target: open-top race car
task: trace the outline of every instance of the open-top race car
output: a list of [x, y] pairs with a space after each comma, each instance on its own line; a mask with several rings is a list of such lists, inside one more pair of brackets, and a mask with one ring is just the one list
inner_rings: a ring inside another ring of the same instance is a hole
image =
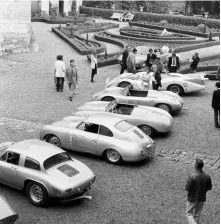
[[171, 114], [175, 111], [178, 111], [182, 109], [183, 105], [183, 100], [181, 97], [174, 93], [167, 91], [162, 92], [154, 90], [145, 91], [141, 91], [132, 89], [131, 85], [128, 86], [124, 88], [118, 87], [111, 87], [99, 92], [92, 95], [91, 101], [109, 101], [116, 100], [118, 103], [127, 104], [146, 106], [157, 107], [166, 111]]
[[[163, 91], [170, 91], [175, 93], [179, 95], [181, 95], [185, 93], [189, 93], [194, 92], [205, 89], [205, 84], [203, 80], [205, 74], [203, 73], [197, 73], [185, 74], [185, 75], [178, 73], [161, 73], [162, 79], [161, 81], [162, 87], [159, 87], [158, 90]], [[135, 74], [131, 73], [124, 73], [111, 80], [109, 77], [106, 81], [106, 85], [105, 88], [116, 87], [126, 87], [130, 85], [132, 85], [133, 89], [138, 90], [145, 90], [147, 91], [153, 89], [152, 83], [153, 79], [153, 72], [148, 73], [146, 72], [139, 72]]]
[[127, 104], [120, 104], [115, 101], [108, 102], [98, 101], [91, 101], [93, 102], [88, 102], [78, 108], [73, 114], [73, 116], [79, 116], [88, 117], [94, 114], [100, 113], [105, 114], [111, 114], [123, 119], [125, 119], [131, 124], [136, 126], [142, 130], [147, 136], [153, 137], [157, 132], [166, 133], [170, 131], [172, 127], [173, 123], [173, 119], [170, 114], [165, 111], [158, 108], [143, 106], [138, 106]]
[[0, 182], [11, 187], [21, 190], [25, 190], [26, 193], [31, 203], [37, 206], [42, 206], [46, 204], [51, 197], [57, 198], [64, 202], [81, 198], [92, 198], [83, 194], [88, 191], [95, 180], [95, 175], [88, 167], [79, 161], [70, 157], [66, 152], [59, 148], [48, 143], [35, 139], [30, 139], [15, 143], [12, 142], [0, 144]]
[[148, 157], [152, 157], [154, 155], [155, 145], [152, 139], [147, 136], [138, 128], [125, 121], [126, 120], [113, 115], [105, 114], [95, 114], [88, 117], [71, 117], [71, 119], [68, 117], [61, 121], [56, 122], [51, 125], [45, 125], [40, 132], [40, 139], [45, 140], [50, 143], [63, 148], [70, 150], [92, 154], [105, 157], [107, 161], [114, 164], [118, 164], [122, 161], [141, 161]]

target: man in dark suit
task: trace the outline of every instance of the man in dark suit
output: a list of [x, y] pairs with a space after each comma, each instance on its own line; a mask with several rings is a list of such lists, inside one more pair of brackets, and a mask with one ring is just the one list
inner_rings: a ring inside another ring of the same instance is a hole
[[153, 49], [150, 48], [149, 50], [149, 54], [147, 54], [147, 59], [146, 64], [149, 69], [151, 68], [154, 62], [157, 58], [157, 55], [153, 53]]
[[201, 159], [197, 158], [196, 157], [195, 166], [195, 173], [193, 174], [189, 177], [185, 187], [186, 191], [188, 191], [188, 198], [186, 210], [186, 215], [189, 224], [200, 224], [199, 220], [202, 209], [205, 201], [206, 201], [206, 197], [207, 191], [211, 190], [212, 188], [212, 182], [210, 176], [203, 171], [202, 169], [204, 165], [203, 161]]
[[191, 60], [190, 61], [190, 67], [191, 73], [195, 73], [196, 72], [199, 61], [200, 61], [199, 54], [196, 52], [193, 56]]
[[172, 53], [172, 57], [171, 55], [168, 59], [168, 62], [167, 63], [169, 72], [174, 73], [178, 72], [176, 71], [179, 70], [180, 66], [180, 60], [178, 56], [177, 57], [175, 49]]
[[212, 102], [212, 107], [214, 110], [214, 118], [215, 126], [216, 128], [220, 128], [220, 82], [216, 82], [215, 86], [217, 87], [217, 91], [216, 89], [213, 93]]
[[123, 53], [121, 65], [121, 69], [120, 74], [123, 74], [125, 69], [127, 69], [127, 60], [129, 53], [130, 48], [128, 45]]

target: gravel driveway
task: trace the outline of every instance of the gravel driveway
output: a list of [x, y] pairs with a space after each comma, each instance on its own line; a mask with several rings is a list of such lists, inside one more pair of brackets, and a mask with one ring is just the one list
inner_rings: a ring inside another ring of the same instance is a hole
[[[141, 164], [127, 164], [120, 166], [115, 166], [108, 164], [99, 158], [74, 153], [70, 153], [75, 157], [88, 165], [97, 174], [97, 179], [91, 190], [92, 201], [73, 202], [65, 205], [55, 203], [47, 208], [38, 208], [31, 206], [23, 194], [0, 184], [1, 194], [8, 200], [20, 216], [18, 223], [55, 224], [83, 223], [100, 224], [155, 224], [167, 224], [187, 223], [185, 216], [186, 194], [184, 187], [187, 175], [193, 171], [193, 165], [178, 163], [159, 157]], [[98, 69], [98, 74], [95, 78], [95, 83], [90, 83], [90, 65], [85, 56], [81, 56], [73, 49], [50, 31], [51, 25], [40, 23], [32, 23], [41, 51], [37, 53], [18, 55], [9, 55], [0, 60], [0, 73], [1, 77], [0, 88], [1, 101], [0, 106], [0, 117], [10, 118], [43, 124], [51, 123], [71, 114], [74, 109], [90, 99], [91, 94], [103, 89], [106, 78], [116, 76], [120, 70], [119, 64]], [[211, 155], [219, 156], [219, 130], [215, 129], [213, 122], [213, 111], [211, 107], [211, 99], [214, 86], [214, 81], [206, 81], [206, 91], [184, 96], [185, 109], [174, 117], [174, 126], [172, 132], [166, 137], [160, 136], [155, 139], [158, 148], [197, 152]], [[57, 93], [54, 87], [53, 78], [53, 65], [58, 54], [63, 54], [67, 66], [71, 58], [75, 59], [80, 77], [80, 83], [77, 89], [77, 95], [73, 102], [68, 101], [67, 90], [62, 93]], [[203, 224], [214, 224], [219, 222], [219, 188], [219, 170], [213, 170], [205, 167], [206, 171], [212, 176], [213, 184], [213, 190], [208, 193], [208, 200], [204, 208], [202, 216]], [[38, 138], [38, 132], [36, 128], [26, 130], [14, 128], [0, 123], [0, 142], [7, 141], [17, 141], [33, 137]]]

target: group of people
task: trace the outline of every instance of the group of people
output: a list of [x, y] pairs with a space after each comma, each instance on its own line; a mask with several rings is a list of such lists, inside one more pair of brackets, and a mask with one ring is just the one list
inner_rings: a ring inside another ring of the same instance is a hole
[[[75, 64], [75, 60], [73, 59], [70, 60], [70, 64], [68, 68], [65, 68], [65, 64], [63, 61], [63, 55], [58, 55], [57, 57], [57, 61], [55, 62], [54, 69], [54, 81], [57, 92], [63, 92], [64, 84], [65, 80], [66, 81], [69, 89], [69, 100], [72, 101], [74, 95], [76, 95], [75, 89], [76, 91], [76, 85], [78, 84], [79, 80], [79, 78], [77, 68]], [[97, 56], [96, 51], [92, 51], [91, 60], [91, 70], [92, 68], [91, 77], [91, 82], [94, 82], [94, 77], [97, 73]]]

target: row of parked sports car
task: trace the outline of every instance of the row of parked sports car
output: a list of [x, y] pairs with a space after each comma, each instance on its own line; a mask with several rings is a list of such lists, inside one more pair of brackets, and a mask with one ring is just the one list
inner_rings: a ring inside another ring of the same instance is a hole
[[[7, 142], [0, 144], [0, 182], [20, 190], [24, 190], [31, 203], [37, 206], [41, 206], [46, 204], [50, 198], [57, 198], [63, 202], [73, 200], [80, 198], [92, 198], [85, 195], [95, 180], [95, 174], [84, 164], [77, 160], [72, 158], [65, 150], [83, 152], [104, 157], [109, 163], [118, 164], [124, 161], [140, 161], [154, 156], [156, 146], [151, 137], [160, 132], [165, 133], [171, 130], [173, 123], [173, 119], [171, 114], [182, 109], [183, 105], [183, 100], [180, 96], [173, 92], [167, 91], [158, 91], [150, 89], [151, 78], [151, 74], [144, 73], [130, 74], [126, 73], [106, 83], [106, 89], [93, 95], [90, 102], [86, 103], [75, 110], [72, 115], [52, 124], [43, 126], [40, 132], [40, 140], [36, 139], [25, 140], [17, 143]], [[191, 83], [184, 80], [185, 87], [196, 83], [196, 79]], [[149, 88], [141, 90], [142, 85]], [[201, 78], [198, 82], [203, 86]]]

